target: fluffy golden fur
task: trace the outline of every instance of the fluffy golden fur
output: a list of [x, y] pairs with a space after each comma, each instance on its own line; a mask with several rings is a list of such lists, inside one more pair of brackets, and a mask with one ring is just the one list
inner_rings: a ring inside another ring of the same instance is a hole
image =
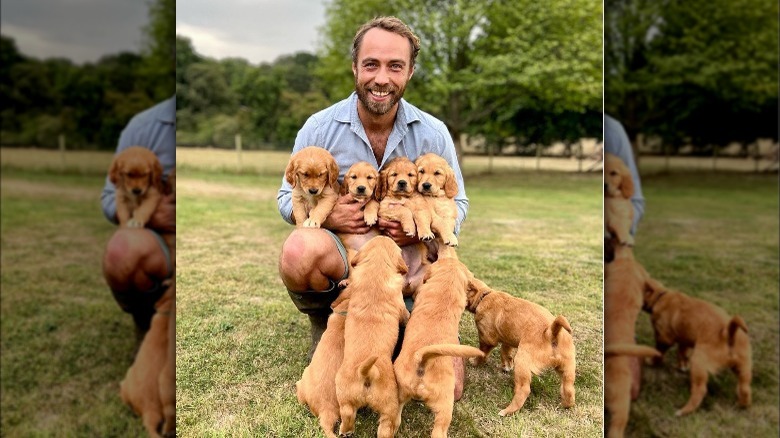
[[176, 375], [175, 371], [176, 367], [176, 304], [175, 279], [170, 287], [170, 303], [166, 304], [169, 308], [168, 323], [168, 342], [165, 363], [158, 378], [160, 399], [162, 407], [163, 417], [163, 423], [161, 432], [164, 437], [175, 437], [176, 433]]
[[431, 228], [434, 233], [441, 238], [445, 245], [458, 247], [458, 240], [454, 233], [458, 211], [454, 198], [458, 192], [458, 186], [454, 171], [444, 158], [432, 153], [428, 153], [417, 158], [415, 164], [418, 169], [417, 191], [422, 194], [429, 209], [431, 218]]
[[607, 437], [611, 438], [623, 436], [629, 417], [631, 398], [631, 381], [630, 356], [655, 356], [659, 354], [656, 350], [647, 347], [639, 348], [635, 344], [635, 327], [637, 318], [642, 306], [644, 291], [652, 285], [652, 280], [644, 268], [634, 259], [632, 247], [615, 245], [615, 260], [605, 265], [604, 308], [605, 348], [605, 406], [610, 416]]
[[319, 228], [326, 219], [335, 206], [340, 188], [338, 182], [339, 168], [333, 156], [325, 148], [310, 146], [302, 149], [291, 156], [285, 171], [285, 179], [292, 187], [292, 194], [293, 216], [298, 227]]
[[312, 413], [319, 418], [319, 423], [328, 438], [335, 438], [334, 428], [339, 418], [339, 406], [336, 394], [335, 377], [343, 359], [344, 351], [344, 331], [349, 302], [346, 291], [343, 291], [332, 305], [333, 313], [329, 316], [326, 329], [322, 336], [309, 365], [305, 368], [301, 379], [296, 382], [296, 393], [299, 402], [308, 406]]
[[459, 345], [458, 334], [459, 323], [466, 304], [466, 288], [473, 275], [456, 257], [443, 257], [441, 253], [439, 259], [429, 266], [422, 284], [416, 292], [414, 310], [405, 329], [402, 348], [394, 364], [394, 368], [398, 384], [399, 420], [404, 405], [411, 399], [419, 400], [425, 403], [435, 415], [432, 437], [446, 437], [451, 422], [454, 399], [455, 376], [451, 356], [462, 357], [482, 357], [482, 352], [474, 347]]
[[344, 357], [336, 375], [336, 393], [340, 411], [341, 423], [339, 431], [340, 435], [353, 434], [357, 409], [367, 405], [379, 414], [378, 437], [392, 437], [398, 428], [398, 391], [391, 358], [398, 336], [399, 324], [408, 322], [409, 314], [403, 302], [402, 291], [405, 282], [404, 277], [408, 269], [402, 258], [401, 250], [389, 237], [377, 236], [364, 245], [353, 259], [349, 285], [345, 291], [351, 296], [344, 331]]
[[[173, 413], [175, 417], [175, 401], [172, 407], [170, 397], [176, 395], [171, 393], [170, 380], [170, 375], [162, 375], [164, 369], [169, 365], [170, 353], [169, 346], [171, 341], [170, 337], [171, 315], [175, 300], [175, 288], [169, 287], [155, 305], [156, 312], [152, 319], [150, 328], [143, 340], [134, 362], [128, 370], [126, 375], [120, 386], [120, 393], [123, 401], [132, 408], [134, 412], [142, 417], [143, 424], [151, 437], [160, 437], [160, 426], [167, 432], [175, 429], [175, 423], [171, 424], [171, 409], [174, 409]], [[160, 386], [161, 381], [165, 384], [164, 388]], [[168, 367], [167, 374], [171, 371]]]
[[162, 197], [162, 193], [164, 189], [162, 180], [163, 170], [158, 158], [151, 150], [140, 146], [133, 146], [125, 149], [115, 156], [109, 169], [109, 179], [116, 187], [115, 197], [117, 216], [120, 226], [138, 228], [144, 227], [156, 209]]
[[631, 198], [634, 193], [634, 184], [629, 168], [618, 156], [606, 152], [604, 173], [605, 217], [606, 227], [609, 232], [616, 236], [620, 245], [634, 245], [634, 239], [630, 232], [633, 220], [634, 212]]
[[[673, 345], [678, 344], [678, 365], [682, 371], [690, 370], [690, 397], [686, 404], [675, 413], [679, 416], [691, 413], [699, 407], [707, 391], [708, 374], [714, 374], [725, 368], [732, 369], [738, 380], [737, 388], [738, 404], [743, 407], [748, 407], [751, 402], [752, 355], [747, 325], [740, 316], [731, 316], [723, 309], [711, 303], [666, 288], [656, 282], [656, 286], [645, 291], [644, 300], [644, 309], [650, 313], [655, 335], [656, 347], [662, 354]], [[663, 361], [663, 356], [653, 359], [653, 364], [660, 365]]]
[[490, 352], [500, 343], [502, 368], [506, 371], [514, 370], [514, 396], [510, 404], [498, 413], [502, 416], [510, 415], [522, 408], [530, 393], [530, 385], [533, 374], [538, 375], [545, 369], [554, 368], [561, 378], [560, 396], [562, 406], [568, 408], [575, 404], [575, 379], [576, 357], [571, 328], [565, 317], [561, 315], [555, 317], [545, 308], [532, 302], [512, 296], [504, 292], [493, 290], [480, 280], [474, 279], [469, 283], [467, 310], [475, 314], [474, 318], [478, 331], [480, 349], [485, 355], [481, 358], [472, 359], [471, 364], [478, 365], [485, 363]]
[[380, 172], [378, 184], [374, 194], [375, 199], [367, 204], [365, 210], [365, 216], [367, 224], [372, 225], [376, 222], [378, 216], [388, 220], [400, 222], [405, 233], [410, 237], [418, 235], [421, 240], [431, 240], [435, 236], [430, 228], [431, 220], [430, 213], [424, 200], [416, 189], [418, 179], [417, 168], [413, 162], [405, 157], [397, 157], [385, 165]]

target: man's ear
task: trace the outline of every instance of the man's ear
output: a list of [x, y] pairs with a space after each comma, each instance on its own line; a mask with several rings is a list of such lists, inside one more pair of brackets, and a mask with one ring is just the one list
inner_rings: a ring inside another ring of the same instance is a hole
[[411, 79], [414, 73], [415, 69], [414, 65], [413, 64], [410, 68], [410, 71], [408, 79], [409, 80]]
[[352, 63], [352, 69], [353, 75], [356, 79], [357, 77], [357, 66], [355, 62]]

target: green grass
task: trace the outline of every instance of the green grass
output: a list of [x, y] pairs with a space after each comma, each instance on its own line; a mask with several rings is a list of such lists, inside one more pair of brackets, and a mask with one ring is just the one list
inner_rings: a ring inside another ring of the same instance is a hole
[[114, 228], [103, 216], [98, 203], [105, 176], [87, 176], [77, 173], [50, 174], [4, 166], [2, 176], [2, 291], [0, 295], [2, 358], [2, 436], [140, 436], [144, 433], [140, 421], [120, 400], [119, 384], [131, 362], [134, 345], [134, 331], [131, 318], [119, 309], [102, 277], [101, 260], [105, 245]]
[[[780, 429], [778, 417], [778, 356], [779, 328], [778, 285], [780, 281], [778, 241], [778, 175], [705, 174], [650, 175], [642, 180], [647, 204], [647, 212], [639, 227], [635, 255], [651, 275], [669, 287], [709, 301], [743, 317], [749, 326], [753, 355], [753, 406], [744, 411], [736, 405], [736, 377], [727, 369], [709, 379], [707, 396], [699, 410], [683, 418], [674, 417], [674, 411], [684, 405], [690, 395], [688, 374], [674, 370], [676, 347], [667, 353], [664, 366], [660, 368], [644, 367], [641, 398], [632, 405], [631, 421], [628, 432], [637, 436], [777, 436]], [[655, 345], [648, 314], [642, 312], [637, 323], [637, 336], [640, 343]]]
[[[276, 197], [283, 166], [276, 172], [263, 174], [237, 174], [189, 166], [177, 171], [177, 214], [178, 242], [177, 400], [178, 430], [182, 436], [268, 436], [281, 437], [322, 436], [316, 419], [296, 400], [294, 386], [305, 366], [309, 340], [308, 319], [294, 308], [278, 276], [277, 261], [282, 243], [292, 229], [277, 213]], [[499, 418], [498, 413], [512, 398], [512, 377], [498, 370], [498, 353], [491, 355], [488, 365], [477, 369], [468, 365], [464, 398], [456, 403], [450, 437], [600, 436], [603, 429], [601, 175], [522, 172], [480, 177], [466, 169], [471, 208], [468, 220], [463, 225], [459, 255], [466, 265], [489, 285], [542, 304], [555, 313], [565, 314], [573, 326], [578, 358], [576, 407], [567, 410], [559, 407], [558, 377], [553, 371], [533, 380], [532, 393], [523, 409], [510, 418]], [[434, 416], [422, 405], [413, 402], [405, 409], [399, 437], [429, 437]], [[378, 416], [364, 409], [358, 415], [356, 437], [375, 436]], [[478, 345], [472, 314], [465, 313], [460, 325], [463, 343]]]

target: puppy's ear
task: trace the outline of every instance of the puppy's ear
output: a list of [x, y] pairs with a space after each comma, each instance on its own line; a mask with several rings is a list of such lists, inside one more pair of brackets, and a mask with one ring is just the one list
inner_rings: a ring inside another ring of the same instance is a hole
[[475, 277], [471, 276], [469, 279], [467, 292], [469, 295], [475, 293], [491, 289], [486, 284]]
[[349, 189], [348, 174], [346, 174], [340, 186], [339, 195], [341, 196], [345, 195], [349, 193]]
[[399, 253], [396, 259], [396, 266], [397, 270], [400, 274], [405, 275], [408, 273], [408, 267], [403, 258]]
[[458, 191], [458, 184], [455, 175], [454, 170], [448, 166], [445, 171], [446, 178], [444, 188], [446, 197], [452, 199], [457, 195]]
[[115, 186], [119, 184], [120, 176], [121, 176], [120, 171], [120, 166], [119, 161], [116, 157], [112, 163], [109, 170], [109, 179]]
[[629, 199], [633, 196], [634, 192], [634, 184], [633, 179], [629, 171], [624, 172], [622, 175], [620, 190], [624, 198]]
[[654, 303], [657, 299], [660, 294], [664, 292], [666, 288], [663, 284], [656, 280], [647, 276], [643, 293], [644, 297], [644, 301], [647, 303]]
[[379, 173], [377, 185], [374, 192], [374, 197], [377, 201], [381, 201], [385, 196], [387, 192], [387, 171], [382, 169]]
[[353, 268], [363, 261], [365, 257], [365, 251], [358, 251], [354, 257], [352, 258], [351, 265]]
[[288, 183], [295, 189], [296, 184], [296, 180], [295, 175], [297, 167], [296, 162], [297, 160], [293, 157], [291, 157], [290, 161], [289, 161], [285, 171], [285, 178]]
[[159, 159], [155, 158], [153, 161], [151, 172], [151, 182], [152, 186], [157, 188], [157, 189], [162, 191], [163, 187], [163, 183], [162, 179], [163, 175], [163, 169]]
[[335, 160], [336, 159], [330, 159], [328, 165], [328, 182], [331, 187], [338, 191], [339, 187], [338, 188], [339, 167]]

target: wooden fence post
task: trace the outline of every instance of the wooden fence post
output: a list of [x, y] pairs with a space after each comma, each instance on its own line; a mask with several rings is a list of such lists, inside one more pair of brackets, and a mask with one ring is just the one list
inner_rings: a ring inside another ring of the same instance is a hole
[[66, 145], [65, 138], [64, 134], [59, 134], [58, 139], [58, 145], [60, 157], [61, 167], [62, 170], [66, 169], [65, 168], [65, 157]]
[[240, 133], [235, 135], [235, 144], [237, 155], [237, 164], [238, 172], [241, 172], [242, 168], [242, 148], [241, 135]]

